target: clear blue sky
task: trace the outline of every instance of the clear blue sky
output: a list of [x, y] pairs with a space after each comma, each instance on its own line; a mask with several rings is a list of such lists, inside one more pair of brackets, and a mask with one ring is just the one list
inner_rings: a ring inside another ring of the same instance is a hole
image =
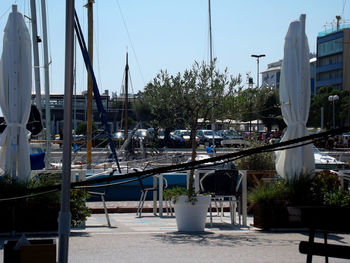
[[[191, 67], [194, 61], [209, 61], [208, 12], [208, 0], [149, 0], [145, 1], [117, 0], [95, 0], [94, 9], [95, 29], [94, 66], [100, 91], [108, 89], [112, 92], [120, 93], [125, 63], [125, 53], [128, 46], [129, 62], [134, 93], [140, 90], [162, 69], [167, 69], [169, 73], [175, 74]], [[340, 15], [347, 21], [350, 17], [350, 2], [342, 0], [253, 0], [249, 1], [211, 0], [214, 57], [217, 57], [219, 70], [227, 67], [231, 75], [242, 74], [244, 81], [246, 72], [250, 72], [256, 82], [256, 60], [251, 58], [251, 54], [266, 54], [266, 58], [261, 58], [260, 71], [266, 69], [267, 64], [283, 58], [284, 39], [290, 22], [298, 18], [301, 13], [306, 13], [306, 31], [309, 41], [310, 51], [316, 52], [316, 35], [324, 29], [325, 25], [335, 21], [335, 16]], [[64, 89], [64, 56], [65, 0], [46, 0], [48, 11], [50, 54], [52, 59], [51, 72], [51, 93], [62, 93]], [[19, 11], [30, 17], [29, 0], [1, 0], [0, 9], [0, 51], [2, 52], [3, 32], [12, 3], [17, 2]], [[80, 50], [77, 51], [77, 91], [80, 92], [86, 89], [86, 75], [82, 62]], [[75, 0], [76, 9], [85, 32], [87, 28], [87, 11], [83, 6], [88, 0]], [[37, 1], [38, 12], [40, 12], [40, 1]], [[41, 27], [38, 34], [41, 35]]]

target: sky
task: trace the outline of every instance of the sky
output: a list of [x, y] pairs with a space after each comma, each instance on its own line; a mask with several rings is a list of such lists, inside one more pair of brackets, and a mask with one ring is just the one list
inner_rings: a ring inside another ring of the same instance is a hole
[[[125, 54], [128, 50], [131, 81], [130, 92], [137, 93], [162, 70], [166, 70], [172, 75], [190, 68], [194, 62], [209, 61], [209, 39], [208, 0], [95, 0], [94, 9], [94, 69], [101, 94], [105, 90], [121, 94], [125, 62]], [[251, 54], [263, 54], [267, 56], [260, 59], [260, 72], [267, 69], [267, 64], [283, 58], [284, 39], [290, 22], [299, 18], [300, 14], [306, 14], [306, 31], [311, 52], [316, 52], [316, 42], [317, 34], [334, 25], [336, 15], [340, 15], [345, 22], [350, 19], [350, 2], [345, 0], [257, 0], [245, 1], [223, 0], [211, 0], [212, 22], [213, 57], [217, 58], [217, 68], [223, 71], [226, 67], [232, 76], [240, 74], [246, 83], [246, 73], [250, 73], [256, 83], [257, 63]], [[50, 63], [50, 93], [63, 93], [64, 89], [65, 0], [46, 0], [48, 22]], [[12, 4], [16, 3], [20, 12], [30, 18], [30, 0], [0, 0], [0, 52], [2, 52], [3, 32]], [[77, 94], [87, 89], [86, 72], [79, 47], [77, 47], [76, 86]], [[76, 0], [75, 5], [87, 42], [87, 10], [84, 6], [88, 0]], [[38, 34], [42, 36], [40, 0], [37, 0], [38, 24]], [[44, 93], [44, 72], [41, 72], [41, 88]], [[39, 44], [41, 63], [42, 67], [42, 44]], [[29, 19], [24, 19], [30, 28]]]

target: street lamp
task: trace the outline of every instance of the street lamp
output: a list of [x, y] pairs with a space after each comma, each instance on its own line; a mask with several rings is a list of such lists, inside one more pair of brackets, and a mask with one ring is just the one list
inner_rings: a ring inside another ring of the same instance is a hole
[[337, 95], [332, 95], [328, 97], [328, 101], [332, 102], [333, 106], [333, 129], [335, 129], [335, 101], [338, 100], [339, 100], [339, 96]]
[[253, 78], [252, 78], [248, 76], [248, 89], [249, 105], [249, 137], [251, 137], [251, 132], [252, 132], [251, 128], [252, 114], [252, 103], [251, 105], [252, 94]]
[[[261, 57], [265, 57], [265, 54], [261, 54], [259, 55], [254, 54], [250, 56], [253, 57], [257, 59], [257, 88], [259, 88], [259, 60]], [[257, 131], [259, 134], [259, 116], [257, 116]]]
[[262, 54], [258, 55], [254, 54], [250, 56], [253, 57], [257, 59], [257, 86], [259, 89], [259, 60], [261, 57], [265, 57], [265, 54]]

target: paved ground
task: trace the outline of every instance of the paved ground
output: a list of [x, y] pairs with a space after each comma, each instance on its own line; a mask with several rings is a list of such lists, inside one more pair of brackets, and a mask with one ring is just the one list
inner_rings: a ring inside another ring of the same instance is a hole
[[[205, 232], [192, 234], [177, 232], [175, 218], [171, 217], [159, 218], [150, 213], [144, 214], [143, 218], [136, 218], [134, 213], [116, 213], [110, 215], [112, 227], [107, 227], [106, 219], [104, 214], [94, 214], [87, 220], [85, 229], [73, 229], [69, 244], [69, 262], [99, 262], [103, 263], [114, 262], [148, 262], [152, 263], [163, 262], [216, 262], [306, 262], [306, 256], [298, 253], [298, 245], [301, 240], [308, 240], [305, 232], [296, 232], [280, 231], [262, 232], [250, 227], [233, 226], [229, 224], [229, 218], [226, 212], [222, 222], [220, 217], [215, 216], [213, 228], [207, 223]], [[350, 235], [329, 235], [329, 243], [345, 243], [350, 244]], [[0, 237], [0, 256], [2, 261], [3, 255], [2, 245], [5, 239], [10, 237]], [[349, 261], [330, 258], [330, 262], [347, 262]], [[324, 258], [315, 257], [313, 262], [324, 262]], [[251, 223], [252, 217], [247, 221]]]

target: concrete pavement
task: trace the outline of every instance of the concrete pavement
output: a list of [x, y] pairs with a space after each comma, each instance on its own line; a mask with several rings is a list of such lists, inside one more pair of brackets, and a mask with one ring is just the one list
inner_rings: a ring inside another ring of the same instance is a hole
[[[223, 220], [215, 214], [213, 227], [210, 228], [208, 216], [205, 232], [201, 233], [177, 233], [175, 218], [171, 217], [159, 218], [150, 213], [145, 213], [143, 218], [136, 218], [135, 213], [116, 213], [110, 214], [111, 228], [107, 227], [107, 222], [104, 214], [94, 214], [87, 220], [85, 229], [73, 229], [69, 242], [69, 262], [85, 263], [94, 262], [108, 263], [113, 262], [149, 263], [168, 262], [216, 262], [306, 262], [306, 256], [299, 253], [298, 248], [299, 242], [308, 239], [306, 232], [271, 231], [267, 232], [259, 231], [251, 227], [245, 227], [233, 226], [229, 224], [229, 214], [225, 213]], [[329, 243], [341, 243], [350, 244], [350, 235], [330, 234]], [[324, 262], [324, 258], [315, 256], [313, 262]], [[336, 259], [330, 258], [330, 262], [349, 262], [346, 260]], [[4, 240], [10, 237], [2, 237], [0, 241], [1, 249]], [[318, 236], [318, 242], [322, 242], [323, 236]], [[3, 258], [3, 250], [0, 249], [0, 258]], [[252, 218], [248, 218], [248, 222], [252, 223]]]

